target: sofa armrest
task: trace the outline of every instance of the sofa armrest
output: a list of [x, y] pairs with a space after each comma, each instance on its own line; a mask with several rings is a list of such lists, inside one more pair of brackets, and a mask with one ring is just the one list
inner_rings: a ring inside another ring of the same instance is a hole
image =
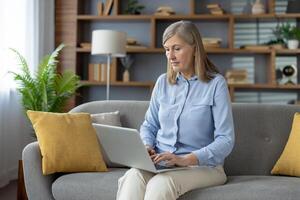
[[46, 176], [42, 174], [42, 162], [40, 150], [38, 143], [39, 142], [35, 142], [28, 144], [24, 149], [22, 155], [23, 164], [24, 178], [25, 186], [28, 198], [28, 199], [33, 200], [47, 200], [54, 199], [53, 195], [52, 194], [52, 182], [56, 179], [56, 175], [48, 175]]

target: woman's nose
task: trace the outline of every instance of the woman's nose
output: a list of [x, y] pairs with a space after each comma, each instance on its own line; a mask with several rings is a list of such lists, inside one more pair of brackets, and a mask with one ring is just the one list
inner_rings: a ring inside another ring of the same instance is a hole
[[175, 57], [174, 51], [170, 50], [169, 55], [169, 59], [174, 59]]

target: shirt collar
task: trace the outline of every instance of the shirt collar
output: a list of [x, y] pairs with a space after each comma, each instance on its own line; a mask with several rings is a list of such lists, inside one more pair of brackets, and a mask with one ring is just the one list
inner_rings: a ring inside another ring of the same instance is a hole
[[[185, 81], [186, 80], [183, 75], [179, 72], [178, 72], [176, 76], [176, 81], [181, 80]], [[197, 75], [193, 75], [192, 77], [187, 80], [189, 81], [193, 81], [198, 80], [198, 76]]]

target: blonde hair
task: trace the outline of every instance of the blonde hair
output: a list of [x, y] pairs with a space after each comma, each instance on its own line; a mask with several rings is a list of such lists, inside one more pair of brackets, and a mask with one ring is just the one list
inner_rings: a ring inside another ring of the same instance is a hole
[[[182, 20], [177, 22], [173, 23], [166, 28], [164, 32], [162, 41], [164, 45], [167, 40], [177, 34], [183, 40], [190, 45], [195, 46], [195, 52], [194, 67], [195, 73], [203, 82], [208, 82], [219, 72], [215, 65], [209, 60], [203, 46], [201, 36], [197, 28], [193, 23], [189, 21]], [[176, 84], [176, 78], [177, 72], [175, 72], [168, 60], [167, 72], [167, 76], [169, 84]]]

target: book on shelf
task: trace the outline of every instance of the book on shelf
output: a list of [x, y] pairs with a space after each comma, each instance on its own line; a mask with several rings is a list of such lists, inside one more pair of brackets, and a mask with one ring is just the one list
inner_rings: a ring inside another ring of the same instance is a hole
[[85, 49], [91, 49], [91, 43], [87, 42], [82, 42], [81, 44], [80, 42], [80, 47], [84, 48]]
[[88, 73], [89, 71], [88, 75], [89, 74], [88, 80], [91, 81], [105, 81], [106, 76], [104, 76], [105, 74], [103, 70], [104, 67], [102, 63], [98, 63], [94, 64], [90, 63], [89, 66]]
[[210, 3], [212, 4], [207, 4], [207, 6], [205, 6], [209, 9], [218, 8], [220, 8], [220, 5], [216, 3]]
[[[103, 82], [107, 80], [107, 64], [105, 63], [90, 63], [88, 69], [88, 80], [91, 81]], [[116, 67], [116, 59], [113, 59], [111, 64], [110, 67], [110, 82], [115, 82], [117, 78], [116, 77], [117, 70]]]
[[97, 4], [97, 12], [100, 17], [103, 13], [103, 5], [102, 1], [99, 1]]
[[113, 5], [114, 0], [106, 0], [104, 9], [103, 14], [105, 15], [109, 15]]
[[256, 50], [269, 50], [270, 48], [270, 46], [266, 45], [244, 45], [240, 47], [241, 49]]
[[207, 6], [206, 6], [209, 10], [211, 14], [216, 15], [223, 15], [224, 13], [224, 11], [219, 4], [214, 3], [212, 4], [207, 4]]
[[249, 83], [248, 80], [248, 74], [246, 69], [231, 69], [227, 70], [225, 75], [226, 79], [229, 84], [245, 84]]

